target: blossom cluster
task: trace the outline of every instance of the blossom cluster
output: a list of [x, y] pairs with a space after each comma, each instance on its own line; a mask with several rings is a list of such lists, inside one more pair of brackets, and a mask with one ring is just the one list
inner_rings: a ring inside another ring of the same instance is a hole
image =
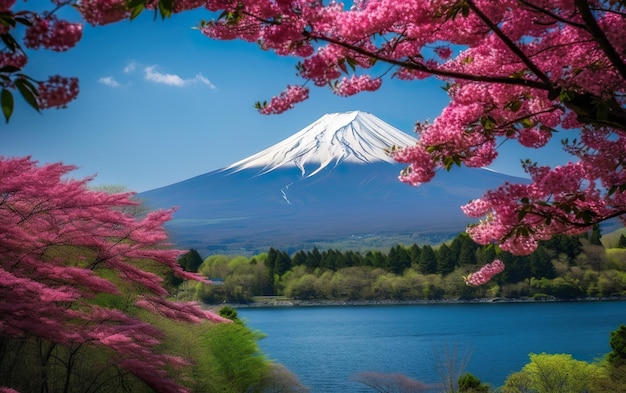
[[368, 75], [362, 75], [358, 76], [354, 75], [349, 78], [343, 78], [333, 89], [333, 91], [336, 95], [344, 97], [354, 95], [360, 92], [367, 91], [375, 91], [380, 88], [382, 81], [380, 78], [373, 79]]
[[79, 91], [78, 78], [67, 78], [56, 75], [57, 76], [52, 76], [45, 82], [39, 83], [37, 101], [40, 109], [59, 108], [65, 108], [68, 103], [77, 97]]
[[494, 276], [504, 271], [505, 267], [504, 263], [500, 259], [496, 259], [493, 261], [483, 266], [481, 269], [476, 272], [468, 274], [465, 278], [465, 284], [472, 286], [478, 286], [483, 285], [490, 281]]
[[36, 16], [32, 22], [31, 26], [27, 28], [24, 39], [24, 43], [28, 48], [37, 49], [41, 47], [56, 51], [65, 51], [75, 46], [82, 36], [82, 24], [78, 23], [72, 23], [58, 19], [54, 16], [43, 18]]
[[296, 103], [301, 102], [307, 99], [309, 92], [308, 88], [297, 85], [295, 86], [289, 86], [277, 96], [273, 97], [269, 103], [259, 109], [260, 114], [278, 114], [292, 108]]

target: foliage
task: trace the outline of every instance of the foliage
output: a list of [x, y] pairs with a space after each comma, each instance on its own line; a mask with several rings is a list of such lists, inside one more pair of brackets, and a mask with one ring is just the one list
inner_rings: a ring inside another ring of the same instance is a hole
[[210, 355], [203, 359], [203, 365], [208, 372], [208, 378], [211, 382], [207, 385], [206, 392], [235, 393], [251, 391], [260, 391], [262, 381], [269, 372], [269, 361], [263, 356], [258, 347], [257, 341], [261, 336], [257, 333], [253, 332], [241, 323], [215, 325], [203, 338], [210, 351]]
[[239, 321], [238, 315], [237, 311], [233, 308], [227, 306], [223, 307], [219, 310], [219, 315], [225, 318], [227, 318], [233, 321]]
[[[170, 271], [182, 278], [203, 281], [203, 277], [183, 271], [176, 261], [180, 251], [169, 248], [163, 224], [170, 218], [172, 211], [155, 211], [140, 219], [128, 213], [127, 207], [136, 205], [129, 194], [113, 194], [88, 190], [88, 180], [69, 180], [65, 177], [72, 167], [56, 164], [41, 166], [27, 158], [17, 159], [0, 159], [1, 182], [0, 187], [0, 282], [0, 344], [3, 348], [0, 365], [6, 372], [2, 372], [1, 384], [25, 391], [66, 389], [83, 390], [80, 384], [89, 382], [105, 390], [100, 384], [110, 380], [122, 388], [134, 381], [157, 391], [185, 391], [172, 374], [185, 365], [185, 359], [174, 354], [161, 351], [162, 330], [147, 321], [147, 316], [156, 315], [189, 323], [229, 321], [192, 303], [175, 303], [166, 299], [168, 293], [162, 285], [163, 277]], [[36, 361], [38, 368], [17, 369], [16, 365]]]
[[[213, 255], [206, 259], [199, 270], [206, 276], [223, 278], [221, 285], [198, 285], [196, 295], [199, 300], [214, 304], [223, 302], [246, 303], [254, 301], [256, 296], [283, 296], [300, 301], [321, 300], [380, 300], [465, 299], [505, 297], [512, 298], [534, 297], [538, 300], [553, 298], [567, 299], [621, 296], [626, 294], [626, 265], [612, 261], [601, 246], [590, 245], [586, 235], [574, 236], [559, 235], [541, 243], [533, 254], [526, 256], [515, 256], [488, 246], [479, 246], [465, 234], [461, 234], [449, 243], [436, 246], [414, 244], [410, 246], [395, 245], [387, 253], [379, 250], [365, 252], [314, 249], [296, 251], [291, 257], [284, 251], [273, 249], [267, 254], [258, 255], [250, 259], [240, 256]], [[437, 262], [445, 259], [454, 262], [451, 272], [422, 273], [424, 256]], [[279, 256], [290, 268], [281, 275], [276, 274], [275, 266], [267, 262], [267, 255]], [[493, 268], [493, 263], [487, 263], [479, 270], [478, 265], [495, 259], [497, 255], [508, 267], [502, 274]], [[468, 285], [485, 279], [486, 273], [498, 273], [489, 284], [478, 287]], [[405, 266], [407, 262], [394, 262], [395, 257], [404, 259], [408, 255], [411, 264], [397, 273], [399, 264]], [[471, 261], [471, 264], [459, 264], [460, 260]]]
[[608, 378], [606, 369], [597, 364], [591, 364], [573, 359], [570, 354], [543, 354], [530, 354], [531, 361], [519, 372], [510, 375], [505, 382], [502, 393], [524, 393], [539, 392], [544, 393], [603, 392], [604, 383]]
[[626, 366], [626, 325], [620, 325], [617, 330], [610, 333], [610, 341], [609, 341], [612, 351], [608, 355], [608, 361], [615, 367]]
[[459, 388], [459, 393], [485, 393], [489, 392], [489, 386], [482, 384], [482, 382], [471, 373], [465, 373], [460, 377], [458, 382]]

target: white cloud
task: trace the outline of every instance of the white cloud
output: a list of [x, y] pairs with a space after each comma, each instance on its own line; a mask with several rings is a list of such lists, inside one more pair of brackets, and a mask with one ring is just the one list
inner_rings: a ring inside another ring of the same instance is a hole
[[199, 83], [207, 86], [212, 89], [216, 89], [216, 86], [208, 79], [199, 73], [193, 78], [184, 79], [175, 74], [163, 73], [156, 71], [156, 65], [155, 65], [144, 68], [144, 76], [145, 80], [155, 83], [178, 87], [182, 87]]
[[156, 66], [151, 66], [144, 69], [144, 76], [146, 80], [156, 83], [179, 87], [183, 87], [185, 85], [185, 81], [179, 76], [175, 74], [165, 74], [155, 71]]
[[210, 80], [205, 77], [200, 73], [198, 73], [195, 78], [195, 80], [209, 87], [210, 89], [215, 90], [216, 88], [216, 87]]
[[103, 77], [99, 78], [98, 82], [107, 86], [113, 87], [117, 87], [122, 86], [113, 78], [115, 77], [107, 76], [105, 77]]
[[132, 61], [123, 69], [124, 73], [129, 73], [133, 72], [136, 68], [137, 64], [135, 61]]

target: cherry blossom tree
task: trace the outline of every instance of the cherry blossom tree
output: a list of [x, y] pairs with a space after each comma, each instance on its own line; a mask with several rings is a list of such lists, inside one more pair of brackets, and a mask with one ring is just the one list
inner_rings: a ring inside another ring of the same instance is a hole
[[[399, 179], [416, 186], [431, 180], [439, 168], [450, 169], [454, 166], [482, 167], [490, 165], [497, 156], [497, 145], [512, 139], [527, 148], [538, 148], [545, 145], [557, 131], [572, 130], [573, 138], [564, 140], [565, 149], [574, 156], [572, 162], [553, 168], [527, 161], [522, 164], [533, 181], [528, 184], [506, 184], [461, 208], [468, 216], [484, 220], [468, 228], [469, 235], [480, 244], [497, 243], [502, 249], [521, 255], [530, 254], [537, 246], [537, 242], [559, 233], [574, 234], [585, 232], [594, 224], [626, 214], [626, 112], [625, 108], [626, 48], [626, 4], [622, 1], [585, 1], [504, 0], [496, 3], [486, 0], [355, 1], [348, 10], [341, 3], [312, 1], [215, 1], [206, 2], [209, 10], [226, 10], [219, 18], [202, 24], [202, 32], [210, 38], [248, 40], [278, 54], [300, 57], [297, 69], [302, 78], [316, 86], [329, 86], [338, 95], [345, 96], [378, 89], [386, 74], [404, 80], [417, 80], [432, 76], [441, 79], [450, 97], [450, 103], [432, 123], [418, 122], [415, 127], [419, 137], [417, 145], [395, 148], [391, 153], [396, 160], [409, 165]], [[281, 112], [306, 98], [306, 87], [290, 87], [268, 103], [257, 103], [261, 113]]]
[[130, 193], [114, 194], [90, 190], [87, 186], [90, 179], [74, 180], [65, 177], [73, 167], [57, 164], [39, 166], [29, 158], [0, 159], [0, 299], [0, 347], [8, 340], [27, 340], [32, 338], [65, 348], [94, 347], [112, 354], [111, 358], [117, 367], [135, 376], [157, 392], [181, 392], [186, 390], [168, 372], [186, 365], [186, 359], [159, 350], [162, 334], [157, 328], [140, 317], [147, 312], [174, 320], [193, 323], [205, 321], [223, 322], [227, 320], [192, 303], [173, 303], [167, 300], [167, 292], [162, 285], [164, 272], [172, 271], [179, 277], [207, 282], [203, 277], [182, 270], [177, 261], [181, 251], [167, 247], [167, 234], [162, 226], [170, 217], [173, 211], [155, 211], [140, 219], [126, 212], [127, 207], [135, 205]]
[[[623, 220], [626, 209], [626, 133], [625, 83], [626, 75], [626, 3], [622, 0], [502, 0], [356, 0], [347, 5], [317, 0], [80, 0], [75, 5], [88, 24], [101, 25], [136, 16], [147, 8], [165, 17], [174, 12], [203, 7], [214, 13], [214, 19], [200, 22], [199, 30], [208, 37], [221, 40], [240, 39], [258, 44], [261, 49], [300, 59], [296, 66], [302, 84], [291, 81], [286, 89], [268, 102], [256, 103], [261, 114], [281, 113], [309, 97], [307, 84], [326, 86], [341, 97], [378, 89], [387, 77], [410, 81], [432, 77], [440, 79], [451, 100], [433, 122], [417, 121], [418, 144], [390, 149], [395, 160], [408, 165], [399, 180], [417, 186], [431, 180], [439, 169], [450, 170], [453, 166], [484, 167], [492, 163], [498, 154], [497, 146], [506, 141], [530, 148], [542, 147], [559, 131], [573, 135], [562, 142], [572, 161], [553, 168], [528, 161], [522, 163], [532, 181], [527, 184], [505, 184], [461, 208], [468, 216], [483, 219], [466, 230], [480, 244], [496, 243], [504, 250], [521, 255], [532, 253], [539, 241], [557, 234], [577, 234], [587, 231], [592, 225], [617, 217]], [[11, 88], [17, 88], [33, 106], [61, 106], [75, 96], [72, 80], [55, 78], [34, 88], [20, 70], [26, 60], [16, 40], [6, 38], [0, 73], [3, 78], [2, 107], [7, 119], [12, 107]], [[45, 14], [12, 13], [13, 0], [0, 1], [7, 38], [14, 24], [26, 24], [28, 32], [24, 42], [29, 47], [40, 45], [53, 50], [64, 50], [79, 38], [80, 29], [56, 20], [53, 12]], [[52, 2], [58, 7], [75, 2], [56, 0]]]

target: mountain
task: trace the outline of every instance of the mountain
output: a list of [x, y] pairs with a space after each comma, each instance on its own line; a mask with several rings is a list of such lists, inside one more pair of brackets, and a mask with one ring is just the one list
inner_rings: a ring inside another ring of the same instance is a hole
[[328, 114], [290, 137], [260, 152], [226, 167], [167, 186], [138, 194], [149, 208], [168, 208], [177, 205], [179, 209], [167, 227], [175, 244], [182, 249], [196, 248], [200, 253], [233, 253], [245, 255], [266, 251], [271, 247], [294, 250], [338, 244], [358, 249], [364, 238], [377, 242], [383, 248], [402, 242], [444, 240], [462, 232], [469, 221], [460, 211], [459, 206], [506, 181], [518, 182], [523, 180], [483, 169], [457, 168], [448, 173], [441, 173], [430, 183], [415, 187], [400, 183], [397, 177], [403, 165], [395, 163], [385, 152], [386, 147], [413, 145], [415, 139], [369, 113], [355, 112]]

